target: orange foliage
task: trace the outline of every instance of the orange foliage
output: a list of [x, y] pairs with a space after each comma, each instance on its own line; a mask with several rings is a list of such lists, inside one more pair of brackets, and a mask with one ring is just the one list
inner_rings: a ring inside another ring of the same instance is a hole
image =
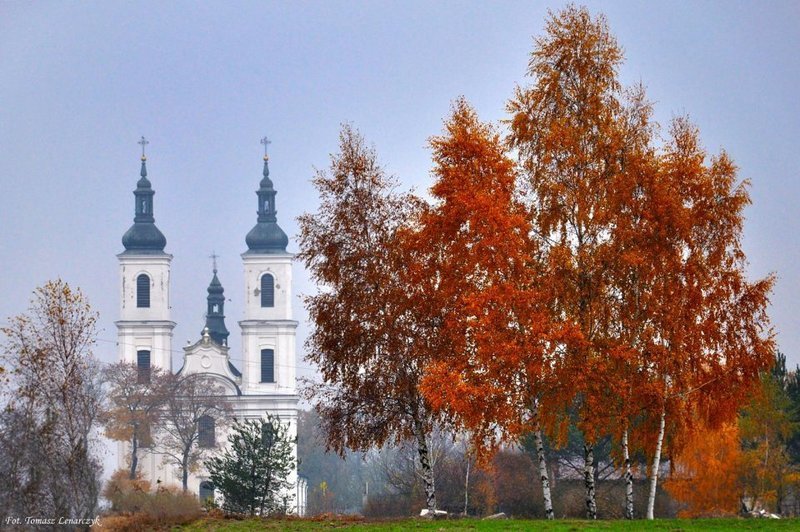
[[417, 423], [430, 427], [430, 419], [417, 387], [422, 372], [414, 357], [413, 340], [417, 336], [411, 329], [407, 313], [409, 293], [399, 276], [404, 261], [397, 251], [395, 233], [410, 217], [417, 202], [413, 197], [394, 193], [395, 183], [378, 164], [375, 151], [367, 147], [360, 133], [345, 125], [340, 135], [340, 152], [332, 157], [330, 172], [319, 171], [313, 181], [321, 196], [319, 211], [300, 216], [300, 260], [304, 261], [314, 281], [321, 286], [320, 292], [304, 299], [315, 326], [307, 342], [308, 359], [319, 366], [324, 383], [305, 389], [320, 415], [328, 446], [343, 455], [345, 448], [365, 451], [373, 446], [414, 437]]
[[563, 406], [578, 401], [581, 428], [590, 442], [600, 433], [618, 433], [635, 423], [634, 445], [653, 450], [662, 411], [666, 411], [669, 439], [679, 445], [689, 412], [697, 412], [716, 426], [733, 418], [760, 371], [770, 366], [773, 343], [766, 310], [773, 277], [749, 283], [745, 274], [745, 257], [741, 247], [744, 207], [750, 203], [746, 181], [739, 183], [735, 166], [725, 153], [709, 158], [701, 146], [697, 129], [684, 117], [674, 120], [668, 141], [660, 152], [654, 146], [656, 124], [651, 121], [652, 108], [640, 86], [624, 91], [616, 76], [623, 56], [602, 15], [593, 18], [585, 8], [570, 6], [550, 16], [544, 37], [537, 39], [528, 70], [535, 83], [517, 89], [508, 106], [511, 127], [510, 144], [518, 151], [530, 200], [530, 224], [539, 242], [550, 307], [578, 329], [554, 359], [557, 385], [553, 392]]
[[716, 430], [701, 429], [694, 432], [679, 456], [674, 457], [674, 471], [664, 485], [669, 494], [676, 500], [683, 504], [684, 508], [679, 512], [679, 516], [686, 518], [731, 516], [736, 515], [739, 508], [741, 493], [741, 487], [739, 481], [739, 471], [742, 464], [742, 455], [739, 442], [739, 432], [736, 423], [729, 423]]
[[[616, 77], [623, 55], [602, 16], [592, 17], [587, 9], [570, 6], [550, 16], [545, 35], [537, 40], [528, 68], [534, 84], [518, 88], [508, 106], [511, 128], [510, 143], [518, 152], [530, 201], [530, 223], [541, 250], [542, 279], [554, 317], [563, 318], [580, 332], [559, 345], [551, 365], [555, 378], [542, 408], [546, 428], [553, 432], [552, 420], [569, 405], [577, 408], [580, 428], [589, 444], [602, 434], [630, 432], [632, 444], [651, 453], [661, 447], [661, 421], [666, 419], [666, 442], [675, 452], [692, 432], [691, 416], [696, 414], [714, 426], [733, 419], [760, 372], [770, 366], [774, 346], [766, 310], [773, 277], [748, 282], [741, 242], [744, 207], [750, 203], [746, 181], [739, 183], [736, 167], [725, 153], [709, 158], [701, 146], [697, 129], [685, 118], [674, 119], [665, 148], [657, 150], [650, 106], [641, 87], [624, 91]], [[591, 498], [591, 475], [587, 467], [587, 498]]]
[[343, 455], [346, 448], [365, 451], [372, 447], [413, 438], [416, 443], [426, 489], [428, 509], [435, 508], [434, 486], [426, 440], [437, 420], [419, 389], [427, 354], [426, 344], [434, 329], [420, 320], [414, 308], [426, 300], [402, 278], [408, 261], [398, 244], [397, 233], [412, 217], [420, 202], [415, 197], [394, 192], [395, 182], [384, 173], [373, 150], [368, 148], [357, 132], [345, 125], [340, 136], [340, 152], [331, 158], [330, 172], [319, 172], [313, 181], [321, 196], [319, 211], [300, 216], [300, 260], [304, 261], [313, 279], [322, 288], [317, 294], [306, 297], [305, 303], [315, 327], [307, 340], [308, 359], [319, 367], [323, 382], [306, 387], [305, 393], [319, 412], [328, 447]]
[[507, 435], [520, 435], [535, 396], [540, 392], [548, 339], [552, 333], [535, 269], [535, 248], [525, 210], [515, 196], [516, 174], [493, 127], [480, 122], [474, 111], [462, 97], [454, 103], [451, 117], [445, 122], [445, 134], [431, 139], [436, 181], [430, 191], [438, 202], [420, 215], [417, 231], [407, 231], [403, 240], [407, 255], [414, 257], [408, 268], [409, 285], [420, 286], [426, 297], [422, 311], [431, 315], [426, 321], [442, 324], [435, 341], [428, 344], [430, 360], [421, 389], [433, 407], [447, 411], [473, 434], [478, 448], [494, 446], [498, 426]]

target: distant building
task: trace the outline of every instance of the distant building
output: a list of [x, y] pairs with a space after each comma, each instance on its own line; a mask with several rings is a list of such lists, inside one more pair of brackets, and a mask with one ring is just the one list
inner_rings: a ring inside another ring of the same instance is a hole
[[[224, 290], [214, 265], [212, 278], [208, 288], [206, 322], [197, 342], [184, 348], [183, 364], [178, 373], [210, 375], [225, 389], [235, 417], [240, 420], [262, 418], [267, 411], [289, 426], [289, 436], [296, 437], [298, 396], [296, 390], [296, 322], [292, 318], [292, 254], [287, 252], [288, 237], [277, 223], [275, 197], [277, 193], [269, 177], [268, 158], [265, 154], [262, 180], [258, 192], [258, 221], [246, 236], [247, 251], [242, 254], [245, 287], [244, 318], [239, 324], [242, 336], [241, 367], [231, 360], [227, 340], [230, 333], [225, 325]], [[165, 252], [166, 238], [155, 225], [153, 197], [155, 193], [147, 177], [146, 158], [143, 154], [139, 181], [135, 192], [135, 221], [121, 239], [125, 250], [118, 255], [120, 270], [120, 319], [117, 323], [120, 360], [138, 365], [143, 373], [156, 366], [172, 371], [172, 333], [176, 324], [170, 319], [170, 264], [173, 256]], [[164, 465], [159, 454], [150, 452], [140, 460], [142, 474], [154, 483], [180, 484], [180, 472], [171, 465]], [[225, 444], [228, 436], [216, 428], [215, 420], [209, 419], [201, 422], [200, 445], [217, 446]], [[214, 487], [208, 480], [207, 471], [201, 470], [190, 475], [188, 488], [202, 498], [214, 496]], [[296, 467], [289, 480], [297, 488], [294, 504], [299, 512], [305, 505], [305, 482], [298, 482]], [[120, 467], [125, 465], [127, 444], [121, 443], [119, 451]]]

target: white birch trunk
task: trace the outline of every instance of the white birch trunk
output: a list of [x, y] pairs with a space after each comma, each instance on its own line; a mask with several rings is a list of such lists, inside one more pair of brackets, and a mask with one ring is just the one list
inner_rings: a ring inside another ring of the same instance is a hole
[[585, 458], [584, 477], [586, 492], [586, 500], [587, 518], [591, 520], [597, 520], [597, 514], [594, 471], [595, 468], [593, 448], [593, 444], [584, 444], [584, 450]]
[[624, 462], [624, 476], [626, 489], [625, 510], [625, 519], [634, 519], [633, 482], [633, 476], [631, 468], [631, 462], [629, 453], [628, 436], [628, 430], [626, 426], [622, 439], [622, 443]]
[[652, 520], [654, 519], [654, 509], [657, 485], [658, 473], [659, 470], [662, 446], [665, 430], [665, 407], [661, 414], [659, 433], [651, 471], [650, 486], [647, 509], [647, 519]]
[[534, 427], [534, 434], [540, 478], [542, 486], [545, 513], [548, 520], [552, 520], [554, 517], [549, 478], [547, 469], [540, 423], [539, 416], [538, 404], [534, 403], [533, 407]]
[[465, 498], [464, 513], [463, 511], [464, 517], [468, 515], [469, 488], [470, 469], [471, 463], [471, 459], [467, 450], [466, 457], [467, 461], [466, 464], [465, 487]]
[[421, 423], [416, 423], [415, 430], [417, 441], [418, 451], [422, 473], [421, 475], [423, 480], [426, 497], [426, 506], [431, 517], [435, 516], [436, 506], [435, 490], [433, 470], [430, 464], [429, 451], [425, 436], [425, 432], [422, 428]]

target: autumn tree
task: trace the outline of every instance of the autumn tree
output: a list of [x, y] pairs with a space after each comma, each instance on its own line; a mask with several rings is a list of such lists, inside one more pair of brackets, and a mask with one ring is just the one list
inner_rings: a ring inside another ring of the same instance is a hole
[[56, 280], [36, 289], [27, 313], [11, 318], [2, 331], [6, 338], [2, 353], [3, 364], [9, 371], [11, 378], [5, 391], [5, 408], [0, 416], [0, 481], [6, 487], [0, 496], [3, 514], [21, 516], [61, 516], [77, 519], [90, 519], [95, 516], [100, 488], [101, 463], [98, 457], [96, 430], [103, 400], [98, 363], [92, 354], [97, 316], [80, 290], [73, 289], [64, 281]]
[[735, 516], [738, 510], [741, 496], [741, 487], [739, 478], [742, 462], [738, 427], [734, 421], [715, 430], [705, 429], [694, 430], [679, 455], [672, 456], [672, 472], [665, 484], [666, 490], [673, 498], [684, 506], [679, 512], [679, 516], [686, 518]]
[[726, 153], [708, 157], [699, 140], [699, 131], [684, 117], [673, 120], [669, 140], [659, 161], [659, 178], [668, 185], [671, 203], [663, 199], [659, 225], [665, 228], [661, 233], [669, 252], [659, 254], [659, 265], [665, 273], [658, 276], [654, 291], [659, 302], [650, 322], [653, 326], [646, 345], [649, 359], [642, 369], [650, 387], [650, 395], [660, 407], [650, 419], [659, 421], [655, 444], [647, 518], [652, 519], [660, 454], [663, 442], [668, 441], [677, 453], [686, 433], [692, 433], [694, 420], [714, 428], [735, 419], [738, 410], [758, 382], [759, 374], [772, 364], [774, 341], [766, 310], [774, 279], [772, 275], [752, 282], [747, 279], [745, 255], [741, 247], [744, 208], [749, 204], [748, 181], [739, 181], [736, 167]]
[[619, 126], [622, 109], [617, 71], [623, 54], [610, 32], [603, 16], [592, 18], [586, 9], [570, 6], [550, 16], [543, 37], [538, 38], [530, 59], [528, 73], [535, 81], [531, 86], [518, 88], [508, 107], [511, 129], [510, 144], [518, 153], [530, 194], [530, 222], [545, 255], [546, 283], [554, 315], [563, 316], [579, 330], [579, 338], [564, 344], [553, 363], [558, 369], [557, 387], [563, 403], [578, 402], [580, 426], [587, 438], [584, 451], [587, 517], [596, 518], [593, 445], [599, 431], [607, 428], [607, 350], [611, 313], [609, 295], [614, 251], [609, 236], [617, 213], [616, 192], [619, 188], [623, 145], [622, 130]]
[[344, 126], [340, 135], [339, 153], [332, 157], [330, 172], [319, 171], [312, 181], [320, 194], [320, 204], [316, 213], [307, 213], [300, 217], [299, 256], [320, 288], [318, 293], [305, 297], [305, 303], [314, 326], [307, 342], [308, 359], [319, 367], [322, 382], [307, 387], [307, 395], [320, 415], [329, 447], [342, 455], [347, 448], [364, 452], [372, 446], [411, 439], [415, 443], [426, 490], [426, 507], [436, 509], [435, 487], [427, 440], [436, 421], [428, 402], [418, 388], [425, 370], [424, 347], [430, 328], [416, 319], [411, 302], [416, 294], [400, 275], [406, 262], [396, 243], [397, 230], [410, 219], [419, 202], [413, 196], [395, 192], [396, 182], [387, 176], [378, 164], [374, 150], [367, 148], [361, 136], [349, 126]]
[[205, 458], [218, 447], [217, 434], [223, 433], [229, 422], [231, 408], [225, 397], [225, 390], [214, 378], [200, 374], [178, 375], [168, 375], [164, 388], [165, 403], [158, 418], [158, 423], [153, 433], [153, 442], [157, 452], [163, 455], [165, 462], [175, 466], [181, 471], [183, 491], [188, 490], [188, 473], [197, 469]]
[[[550, 325], [537, 275], [536, 252], [525, 210], [516, 195], [516, 172], [494, 127], [482, 123], [463, 97], [454, 103], [443, 135], [431, 139], [435, 182], [430, 190], [435, 203], [422, 212], [415, 227], [401, 240], [410, 258], [406, 269], [410, 285], [418, 286], [426, 296], [418, 312], [430, 314], [425, 321], [442, 324], [427, 353], [431, 360], [423, 380], [423, 392], [434, 407], [442, 410], [470, 432], [477, 450], [483, 452], [495, 450], [499, 438], [512, 441], [531, 428], [541, 441], [539, 412], [550, 337], [557, 334]], [[547, 517], [553, 517], [547, 472], [542, 451], [539, 461]]]
[[[580, 329], [580, 339], [565, 342], [557, 366], [561, 397], [577, 406], [580, 426], [587, 443], [584, 449], [587, 517], [595, 518], [593, 442], [605, 431], [611, 431], [622, 445], [629, 487], [629, 435], [653, 457], [648, 515], [652, 519], [660, 457], [666, 441], [676, 451], [692, 430], [692, 415], [698, 414], [714, 427], [732, 419], [759, 372], [768, 365], [773, 343], [765, 310], [773, 278], [749, 282], [745, 274], [745, 257], [741, 249], [742, 211], [749, 202], [746, 182], [738, 182], [735, 166], [725, 153], [709, 159], [699, 144], [699, 132], [684, 118], [674, 120], [666, 146], [658, 152], [651, 147], [655, 127], [650, 121], [650, 108], [640, 87], [624, 92], [616, 76], [623, 55], [602, 16], [592, 18], [586, 9], [570, 6], [550, 17], [545, 36], [537, 40], [528, 69], [534, 84], [517, 90], [508, 107], [511, 127], [510, 144], [517, 150], [529, 189], [531, 225], [541, 244], [552, 311]], [[632, 493], [629, 488], [626, 505], [630, 516]]]
[[136, 480], [140, 448], [152, 448], [152, 432], [159, 424], [160, 417], [167, 400], [169, 377], [158, 367], [150, 368], [150, 374], [147, 380], [140, 378], [140, 371], [136, 364], [120, 362], [109, 366], [103, 372], [105, 381], [108, 387], [108, 409], [102, 416], [106, 436], [113, 440], [127, 442], [130, 446], [130, 461], [129, 480]]

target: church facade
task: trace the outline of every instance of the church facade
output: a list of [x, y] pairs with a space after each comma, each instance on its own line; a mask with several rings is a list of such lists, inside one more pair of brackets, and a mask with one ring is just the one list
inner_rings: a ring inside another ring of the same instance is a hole
[[[267, 412], [280, 418], [289, 428], [289, 436], [296, 437], [298, 397], [296, 390], [296, 323], [292, 315], [292, 254], [287, 252], [288, 238], [277, 222], [275, 199], [277, 193], [269, 176], [268, 158], [265, 154], [263, 172], [258, 191], [258, 217], [255, 225], [245, 237], [247, 249], [242, 255], [245, 295], [243, 320], [239, 321], [242, 338], [241, 368], [232, 362], [228, 346], [229, 332], [225, 323], [225, 295], [215, 267], [208, 288], [206, 322], [196, 343], [183, 347], [182, 366], [176, 371], [183, 375], [198, 374], [209, 376], [225, 390], [226, 398], [235, 419], [261, 419]], [[119, 360], [137, 365], [141, 374], [155, 366], [173, 372], [173, 330], [176, 324], [171, 319], [170, 280], [172, 255], [166, 252], [166, 237], [156, 226], [154, 216], [154, 191], [147, 177], [146, 158], [143, 153], [139, 180], [135, 192], [135, 221], [121, 239], [125, 250], [118, 255], [120, 272], [120, 319], [117, 323]], [[141, 472], [154, 484], [181, 485], [181, 472], [171, 464], [164, 464], [157, 448], [140, 456]], [[203, 467], [189, 476], [189, 489], [202, 498], [213, 496], [214, 490]], [[227, 443], [227, 438], [211, 419], [201, 429], [200, 445], [219, 447]], [[289, 479], [296, 489], [293, 505], [302, 516], [305, 505], [305, 485], [295, 469]], [[119, 449], [120, 468], [126, 466], [127, 444], [122, 443]]]

